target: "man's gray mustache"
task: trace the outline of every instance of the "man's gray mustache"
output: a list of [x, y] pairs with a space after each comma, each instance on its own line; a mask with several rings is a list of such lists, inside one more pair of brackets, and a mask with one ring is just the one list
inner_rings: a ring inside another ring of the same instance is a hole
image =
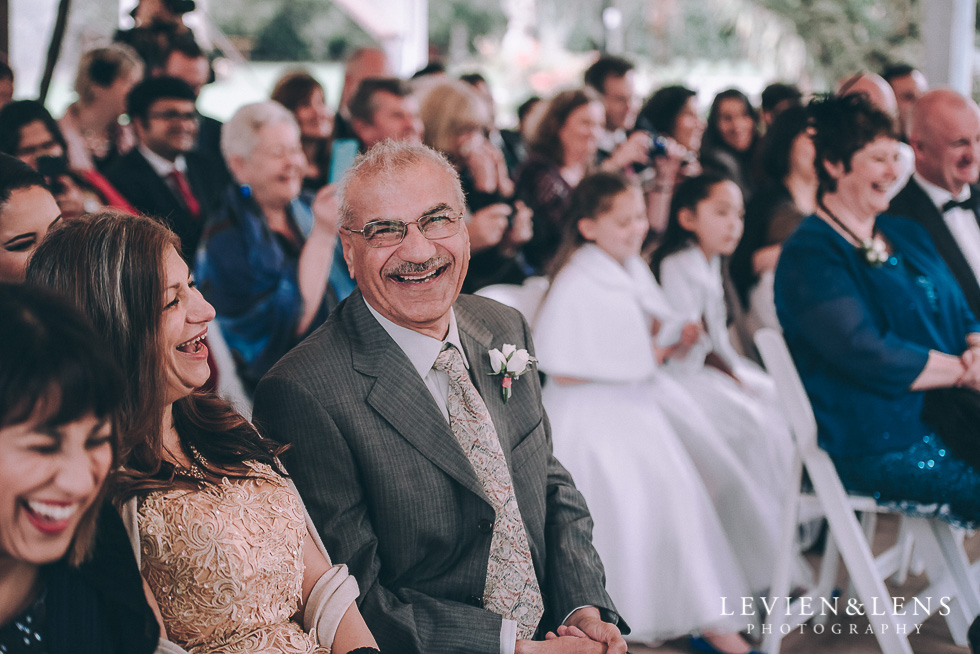
[[444, 255], [439, 255], [421, 263], [404, 262], [387, 270], [385, 274], [389, 276], [418, 275], [430, 272], [444, 266], [452, 264], [452, 259]]

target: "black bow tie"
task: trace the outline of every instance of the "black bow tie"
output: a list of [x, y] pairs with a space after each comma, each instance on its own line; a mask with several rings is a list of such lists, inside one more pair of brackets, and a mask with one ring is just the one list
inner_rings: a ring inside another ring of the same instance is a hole
[[974, 211], [975, 205], [973, 198], [970, 196], [963, 200], [959, 200], [952, 199], [946, 202], [942, 207], [942, 213], [945, 213], [955, 208], [961, 208], [970, 211]]

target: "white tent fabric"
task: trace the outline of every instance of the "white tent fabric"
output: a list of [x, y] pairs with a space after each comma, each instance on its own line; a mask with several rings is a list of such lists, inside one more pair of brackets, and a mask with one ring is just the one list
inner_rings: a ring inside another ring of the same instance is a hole
[[333, 0], [345, 13], [380, 44], [387, 54], [396, 74], [407, 77], [428, 63], [428, 0]]

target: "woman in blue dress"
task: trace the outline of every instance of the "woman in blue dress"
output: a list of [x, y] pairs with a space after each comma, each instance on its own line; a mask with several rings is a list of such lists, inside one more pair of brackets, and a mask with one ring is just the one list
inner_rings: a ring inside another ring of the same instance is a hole
[[948, 421], [937, 422], [938, 410], [923, 416], [923, 409], [934, 403], [964, 411], [980, 404], [980, 324], [968, 308], [963, 295], [924, 229], [909, 220], [880, 214], [889, 206], [889, 190], [898, 173], [896, 133], [891, 119], [861, 97], [829, 98], [812, 104], [817, 168], [819, 177], [818, 210], [804, 220], [783, 248], [775, 277], [775, 302], [781, 326], [816, 414], [821, 446], [830, 454], [847, 489], [872, 495], [881, 502], [926, 510], [963, 527], [980, 525], [980, 469], [963, 458], [957, 443], [977, 439], [979, 427], [953, 429]]

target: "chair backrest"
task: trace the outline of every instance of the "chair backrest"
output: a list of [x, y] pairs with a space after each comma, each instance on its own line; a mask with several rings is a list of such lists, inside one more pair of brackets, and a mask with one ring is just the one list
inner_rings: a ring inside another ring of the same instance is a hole
[[498, 284], [485, 287], [476, 291], [476, 295], [489, 298], [516, 309], [521, 312], [529, 323], [533, 323], [545, 295], [549, 287], [548, 279], [544, 277], [529, 277], [522, 285], [508, 284]]
[[817, 427], [809, 399], [804, 388], [782, 334], [778, 331], [771, 328], [762, 328], [755, 333], [754, 339], [767, 370], [774, 380], [780, 401], [786, 412], [797, 446], [804, 455], [817, 449]]

